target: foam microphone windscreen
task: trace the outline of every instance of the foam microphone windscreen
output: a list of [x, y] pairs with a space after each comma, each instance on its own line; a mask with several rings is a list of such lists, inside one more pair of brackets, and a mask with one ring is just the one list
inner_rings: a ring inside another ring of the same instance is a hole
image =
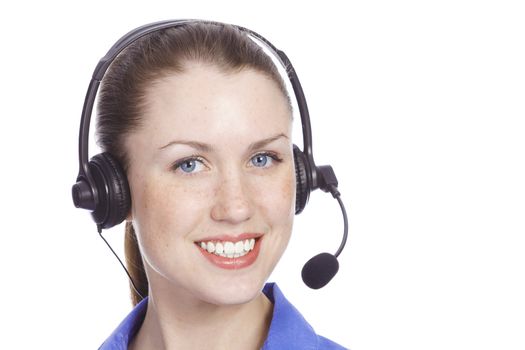
[[307, 286], [313, 289], [318, 289], [324, 287], [335, 275], [338, 271], [339, 265], [337, 258], [333, 255], [328, 253], [322, 253], [315, 256], [308, 261], [304, 266], [302, 270], [302, 279]]

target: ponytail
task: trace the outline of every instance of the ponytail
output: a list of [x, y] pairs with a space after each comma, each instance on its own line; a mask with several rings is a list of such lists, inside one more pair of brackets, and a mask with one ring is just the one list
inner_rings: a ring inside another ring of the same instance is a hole
[[137, 288], [140, 295], [135, 291], [130, 281], [130, 295], [133, 306], [137, 305], [142, 299], [141, 295], [145, 298], [148, 294], [148, 282], [144, 267], [135, 232], [131, 222], [126, 222], [125, 231], [125, 250], [126, 264], [131, 277]]

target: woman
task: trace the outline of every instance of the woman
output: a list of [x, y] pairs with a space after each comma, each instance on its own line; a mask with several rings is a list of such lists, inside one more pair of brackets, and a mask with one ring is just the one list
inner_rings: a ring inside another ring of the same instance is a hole
[[342, 347], [316, 334], [297, 311], [284, 297], [276, 285], [265, 283], [284, 251], [290, 238], [294, 218], [296, 189], [292, 139], [292, 110], [286, 88], [271, 59], [242, 31], [234, 27], [215, 23], [190, 22], [185, 24], [151, 33], [130, 44], [113, 62], [103, 79], [99, 98], [97, 132], [99, 145], [121, 165], [129, 183], [132, 207], [126, 218], [126, 250], [127, 264], [138, 291], [132, 290], [134, 309], [103, 345], [101, 349], [337, 349]]

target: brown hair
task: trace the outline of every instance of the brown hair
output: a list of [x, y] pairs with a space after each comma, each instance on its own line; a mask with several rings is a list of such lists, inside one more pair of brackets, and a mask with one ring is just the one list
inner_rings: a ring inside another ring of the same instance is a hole
[[[124, 146], [124, 140], [127, 135], [137, 129], [143, 122], [142, 115], [144, 107], [146, 89], [156, 80], [170, 74], [184, 72], [185, 64], [189, 62], [198, 62], [213, 65], [226, 72], [237, 72], [246, 68], [253, 69], [264, 74], [275, 82], [290, 102], [285, 85], [272, 60], [264, 52], [245, 32], [231, 25], [214, 23], [194, 22], [154, 32], [139, 39], [127, 47], [113, 62], [103, 78], [98, 99], [97, 142], [103, 151], [111, 153], [120, 163], [127, 173], [129, 166], [129, 159]], [[125, 245], [126, 263], [131, 276], [142, 296], [148, 295], [148, 282], [134, 229], [130, 222], [126, 222], [125, 231]], [[142, 298], [130, 287], [132, 303], [136, 305]]]

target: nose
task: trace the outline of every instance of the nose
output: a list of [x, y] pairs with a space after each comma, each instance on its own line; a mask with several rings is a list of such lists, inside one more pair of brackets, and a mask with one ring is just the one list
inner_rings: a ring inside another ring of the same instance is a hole
[[240, 175], [234, 175], [230, 173], [222, 177], [222, 178], [217, 185], [215, 192], [215, 196], [211, 213], [212, 219], [216, 221], [227, 222], [233, 224], [237, 224], [246, 221], [252, 217], [254, 212], [254, 208], [248, 187], [245, 183]]

